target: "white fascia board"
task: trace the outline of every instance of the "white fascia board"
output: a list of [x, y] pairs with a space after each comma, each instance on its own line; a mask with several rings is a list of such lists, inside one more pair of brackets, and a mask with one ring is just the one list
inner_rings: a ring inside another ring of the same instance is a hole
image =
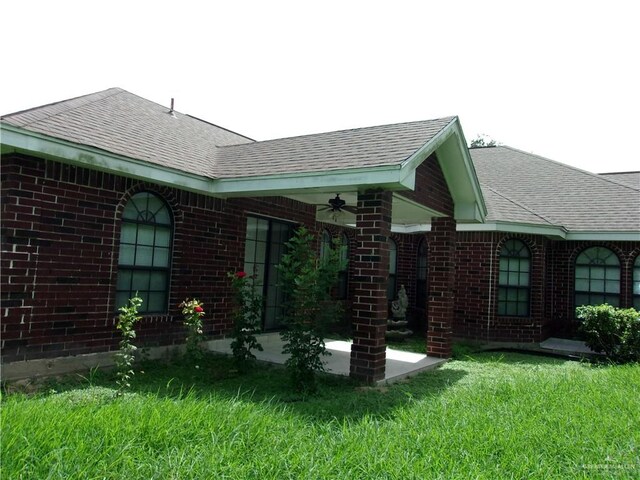
[[333, 192], [337, 187], [354, 188], [364, 190], [368, 187], [375, 188], [379, 187], [394, 190], [406, 190], [413, 187], [406, 186], [400, 176], [400, 170], [397, 165], [368, 168], [332, 171], [296, 173], [280, 175], [261, 176], [238, 178], [229, 178], [215, 179], [214, 192], [222, 196], [281, 195], [291, 194], [300, 189], [306, 192], [319, 191]]
[[469, 185], [472, 189], [474, 201], [478, 207], [478, 211], [481, 217], [480, 221], [484, 221], [488, 212], [477, 174], [465, 140], [464, 134], [460, 124], [456, 116], [456, 120], [452, 127], [455, 129], [455, 138], [457, 142], [459, 150], [462, 156], [465, 172], [469, 181]]
[[468, 231], [487, 232], [502, 232], [540, 235], [568, 241], [640, 241], [640, 232], [636, 231], [618, 232], [590, 232], [586, 231], [580, 232], [568, 232], [565, 227], [557, 226], [544, 226], [512, 223], [492, 222], [494, 223], [474, 224], [466, 224], [458, 223], [456, 227], [458, 231], [464, 232]]
[[406, 172], [415, 172], [415, 170], [426, 158], [445, 142], [455, 129], [456, 117], [452, 121], [443, 128], [429, 141], [422, 146], [401, 164], [402, 169]]
[[483, 223], [484, 218], [478, 204], [475, 202], [457, 202], [454, 206], [454, 218], [464, 218], [465, 221], [472, 222]]
[[581, 241], [640, 241], [640, 232], [636, 231], [632, 231], [628, 232], [571, 232], [566, 235], [566, 240]]
[[33, 132], [17, 127], [2, 123], [2, 151], [15, 151], [30, 154], [35, 154], [40, 157], [104, 172], [115, 174], [179, 188], [195, 192], [212, 195], [212, 179], [197, 175], [172, 169], [104, 151], [99, 149], [62, 140], [46, 135]]
[[457, 231], [464, 232], [504, 232], [537, 235], [547, 236], [557, 238], [565, 239], [567, 234], [566, 230], [562, 227], [511, 223], [494, 222], [492, 223], [474, 224], [470, 223], [458, 223], [456, 227]]

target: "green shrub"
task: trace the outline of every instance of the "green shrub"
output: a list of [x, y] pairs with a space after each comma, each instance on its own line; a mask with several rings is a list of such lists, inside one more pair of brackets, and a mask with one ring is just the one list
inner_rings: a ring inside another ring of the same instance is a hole
[[341, 265], [340, 248], [329, 249], [325, 258], [320, 259], [314, 247], [314, 237], [306, 228], [302, 227], [297, 229], [292, 239], [287, 242], [288, 252], [283, 257], [278, 269], [281, 275], [281, 285], [285, 293], [284, 314], [285, 330], [280, 333], [285, 342], [283, 353], [290, 354], [285, 366], [289, 369], [295, 388], [301, 391], [310, 392], [316, 391], [315, 373], [325, 370], [320, 356], [331, 354], [326, 351], [324, 339], [328, 325], [339, 320], [342, 304], [331, 297], [331, 290], [336, 285]]
[[133, 325], [142, 318], [138, 314], [138, 310], [144, 301], [137, 295], [128, 300], [128, 305], [119, 308], [120, 314], [116, 325], [117, 329], [121, 331], [122, 337], [119, 344], [120, 348], [116, 356], [117, 378], [116, 382], [118, 386], [116, 396], [121, 396], [125, 390], [130, 387], [130, 381], [134, 375], [133, 364], [135, 360], [135, 352], [137, 348], [132, 342], [137, 336]]
[[228, 272], [234, 295], [234, 305], [233, 314], [234, 327], [231, 335], [233, 339], [231, 346], [234, 358], [239, 369], [244, 369], [248, 366], [250, 361], [256, 358], [252, 350], [264, 351], [256, 336], [260, 331], [261, 316], [264, 302], [263, 297], [255, 291], [253, 283], [255, 278], [247, 275], [244, 271]]
[[186, 298], [179, 306], [182, 310], [183, 318], [183, 322], [187, 329], [186, 346], [186, 355], [188, 359], [196, 362], [202, 359], [203, 355], [201, 344], [205, 338], [203, 330], [202, 318], [205, 314], [202, 303], [195, 298], [190, 300]]
[[594, 306], [581, 306], [576, 309], [577, 316], [582, 322], [580, 328], [586, 338], [586, 344], [594, 351], [605, 354], [611, 360], [622, 363], [640, 361], [640, 313], [633, 308], [623, 309], [606, 304]]

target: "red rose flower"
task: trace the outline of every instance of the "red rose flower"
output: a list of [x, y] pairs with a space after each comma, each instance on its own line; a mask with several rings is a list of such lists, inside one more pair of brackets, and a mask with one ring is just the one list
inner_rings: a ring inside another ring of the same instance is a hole
[[243, 278], [247, 276], [246, 272], [242, 271], [240, 271], [236, 273], [236, 277], [239, 278]]
[[194, 309], [195, 312], [200, 313], [204, 312], [203, 308], [200, 306], [195, 306]]

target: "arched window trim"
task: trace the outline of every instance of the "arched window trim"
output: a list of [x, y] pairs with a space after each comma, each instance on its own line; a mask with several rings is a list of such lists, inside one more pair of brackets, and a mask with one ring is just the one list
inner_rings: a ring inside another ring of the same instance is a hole
[[616, 307], [620, 305], [621, 267], [620, 260], [616, 252], [606, 246], [593, 246], [585, 249], [577, 255], [574, 265], [574, 306], [589, 305], [596, 305], [607, 303]]
[[144, 300], [139, 312], [143, 314], [165, 314], [168, 310], [172, 256], [174, 220], [172, 210], [163, 197], [154, 192], [145, 190], [133, 194], [125, 204], [121, 217], [115, 309], [127, 304], [127, 300], [137, 293]]
[[516, 317], [529, 317], [531, 310], [531, 263], [532, 258], [529, 246], [522, 240], [515, 238], [510, 238], [502, 244], [498, 258], [499, 266], [498, 277], [498, 298], [497, 307], [499, 316]]

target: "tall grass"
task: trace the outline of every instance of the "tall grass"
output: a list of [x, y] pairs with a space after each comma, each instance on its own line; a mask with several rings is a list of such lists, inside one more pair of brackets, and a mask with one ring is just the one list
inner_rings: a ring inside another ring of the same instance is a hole
[[146, 366], [145, 373], [136, 375], [131, 394], [115, 399], [112, 378], [102, 375], [91, 384], [55, 386], [59, 393], [45, 393], [30, 397], [18, 394], [5, 395], [2, 406], [2, 478], [47, 479], [186, 479], [231, 478], [235, 479], [420, 478], [590, 478], [640, 478], [640, 366], [601, 366], [516, 354], [490, 354], [452, 361], [437, 371], [421, 374], [407, 382], [383, 388], [363, 387], [341, 378], [322, 377], [318, 396], [304, 397], [289, 393], [286, 373], [282, 369], [258, 365], [249, 375], [234, 374], [228, 359], [210, 356], [199, 371], [175, 365]]

